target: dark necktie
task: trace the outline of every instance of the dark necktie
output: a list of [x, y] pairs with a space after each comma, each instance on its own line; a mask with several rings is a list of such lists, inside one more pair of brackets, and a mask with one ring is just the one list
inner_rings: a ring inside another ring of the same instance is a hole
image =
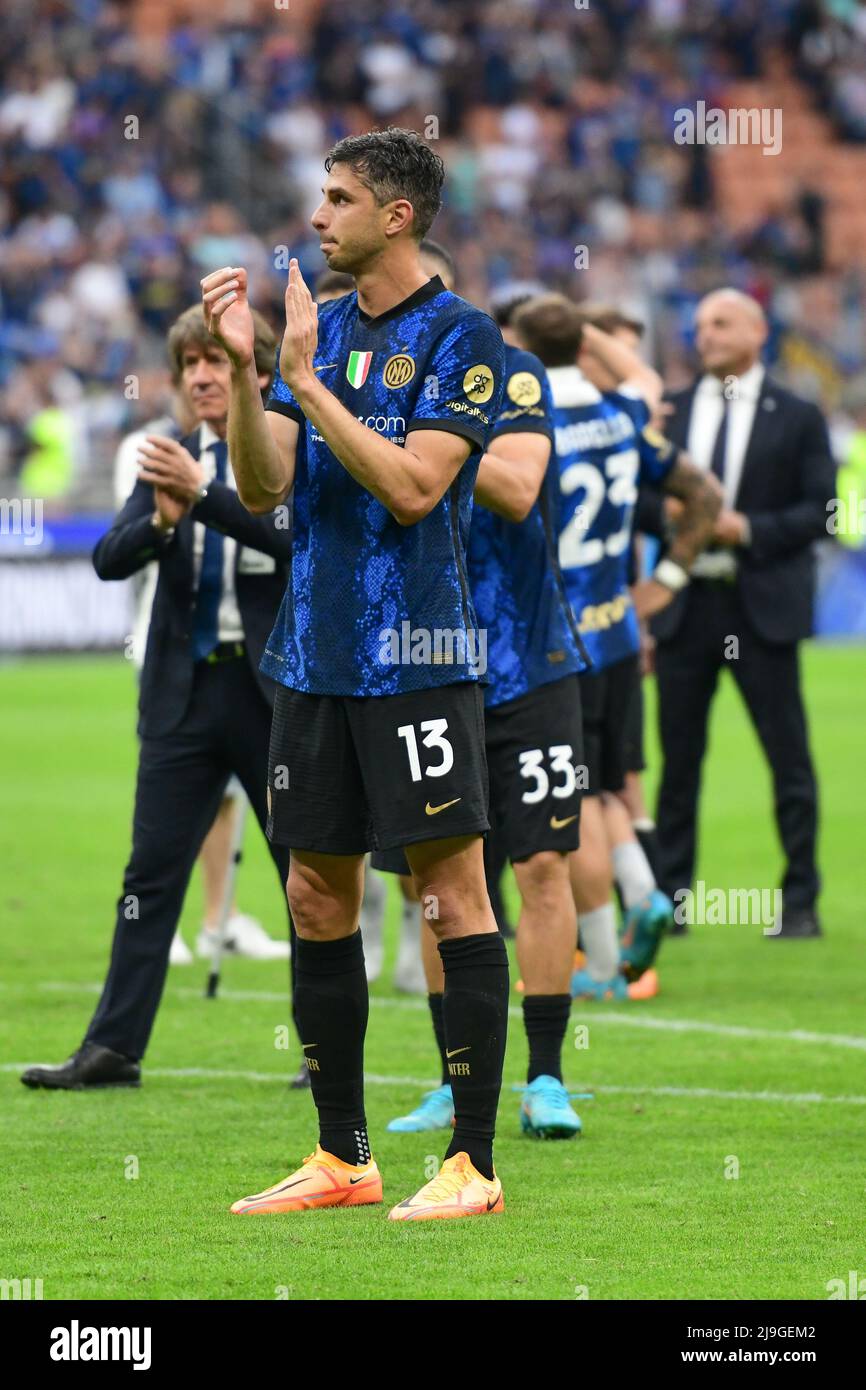
[[725, 459], [728, 430], [729, 402], [723, 394], [722, 399], [723, 409], [721, 419], [711, 455], [710, 470], [718, 479], [724, 485]]
[[[195, 661], [205, 658], [218, 646], [218, 617], [223, 585], [223, 536], [210, 527], [206, 527], [199, 579], [196, 597], [192, 639], [192, 654]], [[215, 481], [226, 482], [227, 444], [222, 440], [211, 447], [215, 457]]]

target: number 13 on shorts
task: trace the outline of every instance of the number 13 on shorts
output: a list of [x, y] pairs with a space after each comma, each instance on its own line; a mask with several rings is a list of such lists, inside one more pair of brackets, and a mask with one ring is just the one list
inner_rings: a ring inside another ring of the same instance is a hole
[[454, 764], [454, 753], [452, 743], [444, 736], [448, 726], [448, 719], [437, 718], [422, 721], [418, 727], [423, 736], [422, 747], [433, 750], [439, 750], [442, 756], [440, 762], [426, 763], [422, 770], [417, 738], [414, 725], [406, 724], [397, 728], [397, 735], [405, 740], [411, 774], [413, 782], [421, 781], [423, 776], [438, 777], [443, 776], [451, 770]]

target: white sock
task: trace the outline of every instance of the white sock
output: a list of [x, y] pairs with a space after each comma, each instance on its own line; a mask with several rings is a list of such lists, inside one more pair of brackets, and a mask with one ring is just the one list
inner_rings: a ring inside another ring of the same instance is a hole
[[603, 982], [610, 980], [617, 974], [619, 965], [619, 947], [614, 903], [609, 903], [589, 912], [579, 914], [580, 944], [586, 956], [586, 969], [594, 981]]
[[397, 988], [409, 992], [426, 992], [426, 986], [423, 963], [421, 941], [421, 905], [417, 902], [403, 901], [399, 944], [394, 977], [394, 983]]
[[620, 889], [626, 910], [635, 906], [654, 891], [656, 884], [649, 862], [639, 842], [635, 840], [616, 845], [612, 850], [612, 860], [615, 879]]
[[412, 969], [415, 963], [421, 961], [421, 905], [417, 902], [403, 899], [397, 967], [398, 974], [402, 969]]
[[360, 914], [362, 930], [366, 927], [367, 931], [381, 931], [387, 903], [387, 887], [383, 876], [368, 867], [366, 870], [364, 892]]

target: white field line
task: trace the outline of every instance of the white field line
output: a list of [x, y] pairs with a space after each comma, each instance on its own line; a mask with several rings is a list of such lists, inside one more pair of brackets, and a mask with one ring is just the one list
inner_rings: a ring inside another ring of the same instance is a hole
[[[695, 1100], [704, 1099], [759, 1102], [775, 1104], [833, 1104], [866, 1106], [866, 1096], [830, 1096], [819, 1093], [793, 1093], [769, 1091], [756, 1092], [703, 1088], [600, 1085], [592, 1088], [592, 1095], [611, 1095], [648, 1096], [664, 1099]], [[229, 1081], [288, 1084], [288, 1074], [217, 1068], [147, 1068], [144, 1075], [148, 1078], [180, 1080]], [[400, 1086], [429, 1089], [437, 1084], [432, 1078], [365, 1073], [365, 1083], [374, 1086]], [[16, 1073], [35, 1063], [0, 1063], [0, 1073]]]
[[[699, 1020], [660, 1018], [634, 1014], [589, 1005], [580, 1011], [581, 1020], [604, 1026], [645, 1029], [653, 1031], [681, 1033], [694, 1032], [726, 1037], [836, 1047], [866, 1052], [866, 1037], [801, 1030], [777, 1030], [739, 1025], [720, 1024]], [[251, 1002], [287, 1004], [288, 991], [227, 990], [220, 990], [220, 998], [229, 1002]], [[426, 1000], [411, 998], [401, 999], [370, 996], [370, 1007], [416, 1011], [427, 1011]], [[39, 988], [57, 992], [100, 994], [101, 984], [74, 982], [42, 982]], [[202, 999], [204, 990], [185, 987], [171, 989], [172, 994], [183, 998]], [[510, 1006], [509, 1017], [520, 1018], [522, 1014], [521, 1006]]]

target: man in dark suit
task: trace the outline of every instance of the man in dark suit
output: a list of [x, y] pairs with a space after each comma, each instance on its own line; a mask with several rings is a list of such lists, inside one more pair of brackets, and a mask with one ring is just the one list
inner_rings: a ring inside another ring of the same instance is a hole
[[[258, 668], [285, 590], [291, 547], [290, 514], [286, 506], [269, 515], [252, 516], [238, 500], [225, 443], [231, 371], [227, 355], [206, 330], [201, 305], [183, 313], [168, 335], [174, 374], [199, 423], [183, 441], [151, 435], [143, 446], [138, 483], [110, 529], [94, 549], [94, 565], [101, 579], [124, 580], [156, 558], [159, 572], [140, 686], [140, 751], [131, 852], [118, 905], [110, 968], [101, 998], [79, 1050], [62, 1066], [29, 1068], [21, 1078], [28, 1086], [58, 1089], [139, 1085], [140, 1067], [161, 997], [172, 939], [194, 862], [219, 805], [229, 774], [238, 776], [264, 833], [266, 818], [267, 757], [274, 685]], [[269, 388], [276, 342], [264, 319], [255, 317], [255, 359], [261, 390]], [[268, 844], [283, 888], [289, 870], [288, 850]]]
[[835, 473], [826, 426], [819, 408], [774, 384], [759, 360], [767, 325], [758, 303], [738, 291], [726, 289], [708, 295], [698, 307], [696, 343], [705, 373], [692, 387], [673, 396], [665, 432], [699, 464], [717, 474], [726, 498], [716, 526], [714, 547], [693, 565], [690, 582], [654, 621], [661, 738], [664, 760], [657, 818], [663, 889], [671, 895], [691, 886], [695, 863], [697, 810], [708, 715], [720, 669], [728, 664], [746, 704], [772, 770], [778, 830], [787, 862], [782, 884], [782, 937], [820, 936], [816, 905], [820, 882], [816, 859], [817, 793], [799, 681], [798, 644], [812, 632], [814, 575], [813, 542], [826, 535], [827, 503], [834, 493]]

